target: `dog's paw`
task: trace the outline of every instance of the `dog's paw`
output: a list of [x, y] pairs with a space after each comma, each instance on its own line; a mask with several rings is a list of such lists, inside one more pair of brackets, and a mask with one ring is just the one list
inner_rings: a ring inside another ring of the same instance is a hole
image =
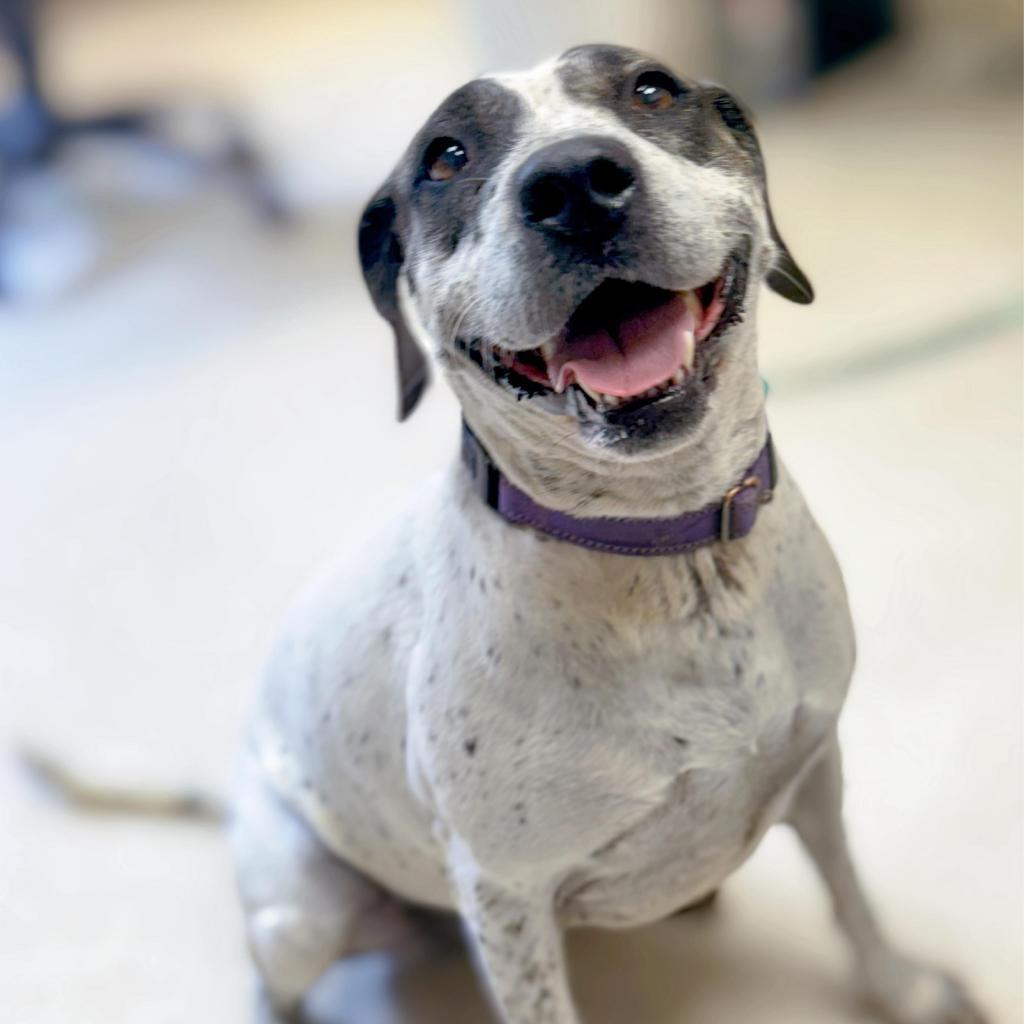
[[988, 1019], [957, 980], [943, 971], [899, 956], [894, 956], [871, 965], [864, 970], [862, 980], [865, 995], [872, 1007], [890, 1024], [988, 1024]]

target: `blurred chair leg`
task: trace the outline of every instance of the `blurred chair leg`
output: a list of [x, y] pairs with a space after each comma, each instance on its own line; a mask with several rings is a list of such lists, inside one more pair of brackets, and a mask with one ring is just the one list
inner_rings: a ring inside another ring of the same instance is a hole
[[9, 213], [11, 206], [11, 198], [16, 178], [16, 170], [9, 161], [5, 161], [0, 153], [0, 302], [9, 294], [9, 283], [5, 276], [8, 266], [8, 259], [7, 248], [9, 237]]
[[268, 222], [275, 225], [284, 225], [292, 220], [293, 215], [257, 148], [241, 132], [232, 131], [227, 140], [223, 157], [223, 166], [229, 177], [243, 193], [254, 208]]
[[[291, 220], [290, 211], [259, 150], [227, 112], [215, 112], [221, 124], [212, 157], [193, 150], [164, 132], [170, 111], [145, 107], [106, 111], [86, 117], [64, 118], [50, 106], [42, 80], [33, 0], [0, 0], [0, 44], [12, 57], [17, 77], [16, 91], [6, 110], [0, 110], [0, 247], [3, 237], [14, 172], [55, 163], [64, 144], [84, 137], [113, 136], [149, 142], [208, 173], [224, 177], [264, 221], [277, 227]], [[0, 280], [0, 297], [5, 293], [4, 282]]]
[[219, 112], [222, 137], [212, 157], [205, 157], [170, 137], [163, 128], [172, 112], [153, 107], [112, 111], [84, 118], [62, 120], [58, 125], [59, 141], [63, 141], [90, 136], [133, 137], [143, 143], [147, 142], [211, 174], [224, 176], [229, 183], [249, 204], [261, 218], [274, 225], [283, 225], [291, 219], [290, 211], [259, 150], [230, 116]]

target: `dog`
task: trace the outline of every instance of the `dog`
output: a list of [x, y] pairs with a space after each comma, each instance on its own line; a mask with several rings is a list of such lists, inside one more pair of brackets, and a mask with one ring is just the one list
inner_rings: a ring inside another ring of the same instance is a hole
[[715, 892], [776, 822], [792, 825], [823, 877], [864, 991], [882, 1018], [900, 1024], [982, 1024], [983, 1014], [954, 979], [895, 951], [881, 932], [857, 879], [844, 836], [837, 722], [854, 668], [854, 637], [841, 575], [827, 542], [769, 441], [754, 329], [760, 283], [798, 304], [812, 301], [813, 289], [782, 239], [769, 206], [762, 153], [748, 113], [726, 89], [684, 78], [643, 54], [612, 46], [581, 46], [527, 73], [480, 77], [451, 94], [428, 120], [365, 211], [358, 234], [362, 267], [372, 300], [395, 334], [401, 419], [412, 412], [427, 385], [430, 346], [464, 410], [462, 453], [350, 559], [316, 580], [290, 613], [273, 652], [245, 747], [231, 836], [263, 1022], [298, 1020], [305, 994], [336, 959], [403, 943], [422, 909], [457, 911], [498, 1016], [507, 1024], [578, 1024], [561, 945], [566, 927], [627, 928], [658, 920]]

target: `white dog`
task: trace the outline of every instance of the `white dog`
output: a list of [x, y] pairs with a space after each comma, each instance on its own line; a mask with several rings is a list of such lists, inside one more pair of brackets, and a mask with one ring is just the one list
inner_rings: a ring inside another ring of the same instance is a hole
[[823, 874], [867, 992], [883, 1017], [901, 1024], [977, 1024], [983, 1018], [955, 981], [894, 951], [879, 931], [856, 878], [843, 833], [836, 724], [854, 665], [854, 641], [840, 572], [796, 485], [771, 454], [753, 327], [760, 283], [799, 303], [813, 295], [772, 221], [759, 145], [744, 111], [726, 91], [682, 78], [640, 54], [612, 47], [583, 47], [527, 74], [481, 78], [456, 91], [431, 117], [365, 213], [359, 236], [363, 265], [374, 303], [395, 330], [404, 416], [425, 387], [427, 364], [417, 339], [428, 338], [462, 404], [466, 423], [462, 456], [365, 545], [363, 556], [328, 573], [297, 606], [276, 649], [253, 726], [232, 833], [264, 1021], [293, 1019], [308, 988], [334, 960], [396, 942], [423, 907], [458, 911], [500, 1016], [508, 1024], [577, 1023], [563, 958], [562, 930], [573, 925], [628, 927], [658, 920], [714, 891], [778, 821], [792, 824]]

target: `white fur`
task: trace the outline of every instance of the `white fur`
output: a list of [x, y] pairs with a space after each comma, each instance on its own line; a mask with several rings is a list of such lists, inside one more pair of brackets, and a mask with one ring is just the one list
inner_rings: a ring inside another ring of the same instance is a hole
[[622, 140], [630, 148], [644, 177], [645, 187], [662, 223], [659, 238], [663, 251], [654, 254], [667, 276], [659, 284], [676, 289], [695, 288], [715, 278], [738, 240], [752, 209], [764, 220], [762, 198], [743, 181], [714, 166], [702, 166], [678, 160], [656, 144], [628, 130], [610, 111], [568, 97], [554, 73], [554, 64], [549, 63], [529, 74], [495, 76], [495, 80], [518, 93], [526, 107], [525, 123], [511, 152], [487, 182], [478, 240], [464, 242], [450, 259], [435, 260], [432, 246], [413, 229], [407, 266], [419, 285], [419, 313], [437, 348], [450, 343], [453, 323], [464, 334], [486, 337], [511, 349], [529, 349], [542, 344], [561, 323], [551, 323], [524, 269], [536, 259], [518, 230], [518, 206], [511, 198], [515, 170], [530, 153], [567, 137], [582, 134], [608, 135]]
[[[771, 824], [791, 820], [820, 867], [870, 993], [883, 1012], [900, 1024], [975, 1024], [982, 1019], [952, 981], [895, 954], [878, 933], [849, 863], [840, 820], [841, 791], [835, 729], [854, 663], [854, 642], [841, 576], [825, 540], [786, 470], [750, 537], [678, 557], [632, 558], [590, 551], [506, 523], [479, 502], [458, 462], [423, 487], [393, 521], [309, 590], [282, 632], [255, 718], [233, 835], [251, 943], [262, 981], [264, 1019], [283, 1019], [333, 959], [395, 940], [403, 930], [406, 902], [460, 912], [501, 1016], [509, 1024], [576, 1024], [560, 946], [562, 928], [582, 924], [624, 928], [661, 918], [714, 890], [746, 859]], [[589, 445], [572, 423], [518, 403], [466, 363], [444, 357], [468, 420], [510, 478], [545, 504], [588, 514], [670, 515], [720, 499], [765, 442], [765, 421], [752, 324], [757, 276], [752, 274], [747, 323], [731, 332], [708, 413], [692, 436], [646, 459], [624, 459]], [[634, 140], [652, 186], [674, 192], [684, 183], [704, 200], [695, 206], [673, 203], [703, 259], [717, 268], [727, 251], [724, 211], [755, 200], [719, 171], [682, 166], [652, 145]], [[564, 99], [548, 67], [538, 76], [512, 79], [538, 117], [516, 155], [561, 133], [606, 128], [607, 116]], [[429, 334], [434, 303], [470, 265], [418, 275], [417, 310]], [[508, 241], [510, 226], [497, 215], [489, 220], [482, 252]], [[508, 311], [480, 308], [480, 323]]]

